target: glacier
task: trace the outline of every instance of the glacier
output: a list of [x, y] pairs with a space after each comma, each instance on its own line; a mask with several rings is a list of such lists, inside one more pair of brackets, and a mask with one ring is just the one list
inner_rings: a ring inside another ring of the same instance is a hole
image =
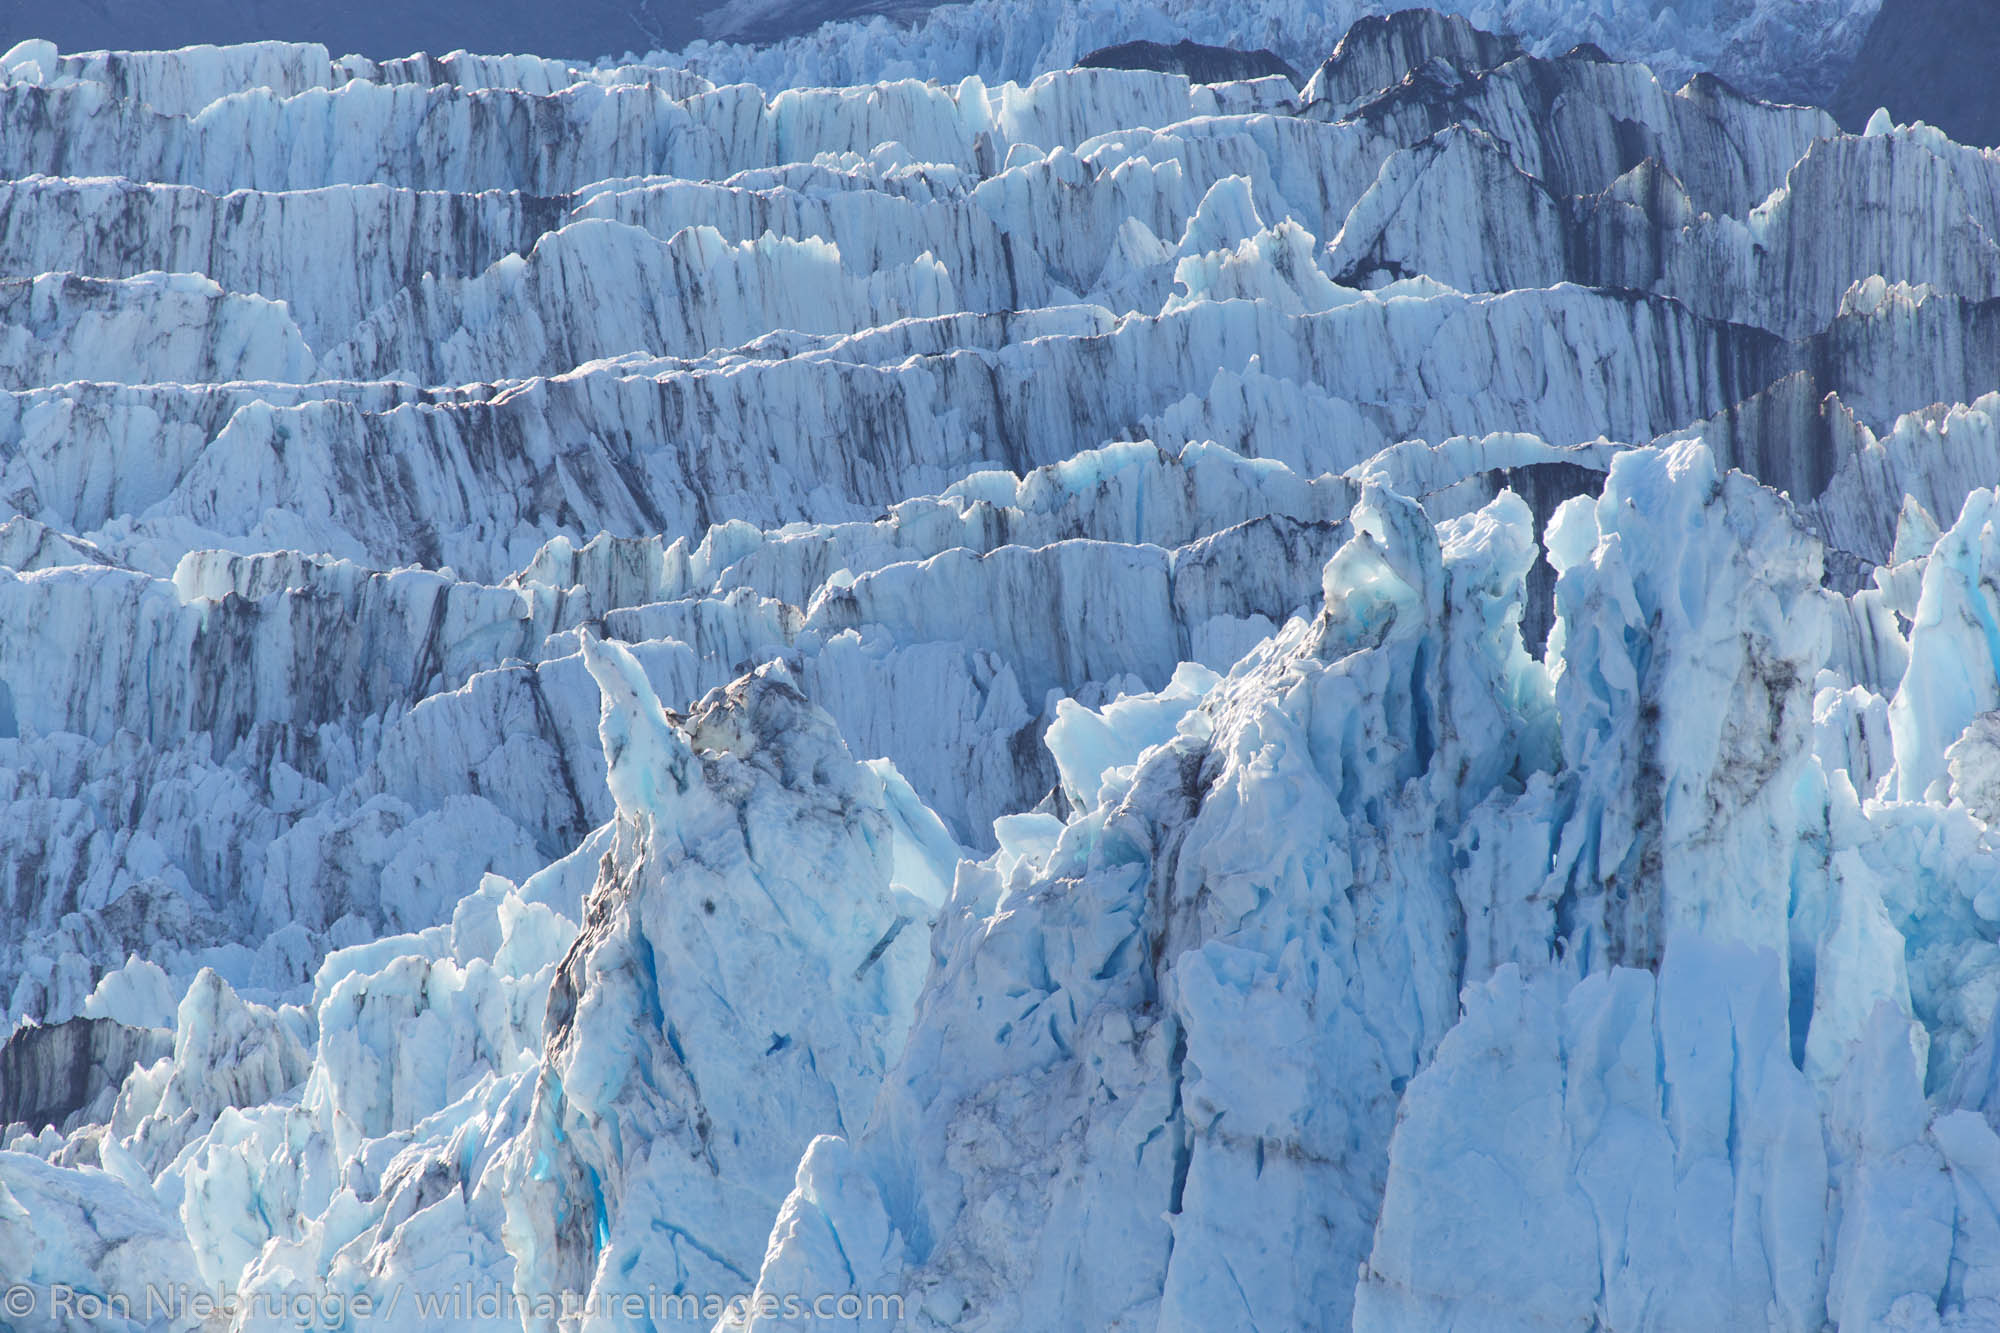
[[[1392, 15], [1388, 7], [1365, 0], [1249, 0], [983, 0], [938, 4], [900, 24], [883, 17], [847, 19], [754, 45], [725, 40], [744, 20], [774, 9], [769, 0], [731, 0], [706, 27], [713, 37], [691, 43], [670, 57], [721, 82], [741, 79], [772, 89], [809, 83], [850, 84], [916, 73], [954, 80], [967, 74], [1020, 81], [1118, 42], [1187, 40], [1242, 50], [1269, 50], [1301, 71], [1317, 68], [1350, 29]], [[1880, 0], [1699, 0], [1675, 6], [1635, 0], [1573, 4], [1558, 0], [1484, 0], [1436, 6], [1494, 32], [1519, 34], [1538, 54], [1553, 55], [1585, 42], [1621, 57], [1655, 64], [1676, 83], [1701, 70], [1716, 70], [1757, 94], [1799, 101], [1826, 101], [1847, 74], [1882, 6]], [[1402, 50], [1423, 52], [1373, 86], [1391, 84], [1440, 48], [1419, 42]]]
[[[1879, 113], [1857, 134], [1796, 97], [1849, 56], [1872, 5], [1506, 5], [1458, 14], [1309, 5], [978, 0], [756, 47], [711, 43], [598, 64], [515, 55], [370, 60], [300, 43], [81, 54], [26, 40], [0, 59], [0, 1330], [400, 1329], [1455, 1330], [1751, 1328], [1942, 1333], [2000, 1326], [2000, 154]], [[1273, 50], [1306, 75], [1203, 84], [1167, 71], [1068, 66], [1095, 45], [1188, 38]]]

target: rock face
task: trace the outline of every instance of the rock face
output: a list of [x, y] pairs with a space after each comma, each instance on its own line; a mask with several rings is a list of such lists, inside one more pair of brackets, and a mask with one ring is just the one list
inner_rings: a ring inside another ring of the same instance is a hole
[[[1836, 59], [1858, 5], [1506, 6], [1525, 42], [1437, 13], [1375, 17], [1338, 37], [1323, 5], [979, 2], [756, 49], [711, 44], [613, 69], [536, 55], [350, 61], [308, 44], [80, 55], [29, 42], [0, 59], [0, 1112], [0, 1286], [119, 1293], [178, 1283], [237, 1296], [232, 1331], [296, 1327], [297, 1301], [371, 1304], [375, 1328], [492, 1326], [449, 1293], [488, 1295], [532, 1333], [679, 1327], [1204, 1330], [1612, 1327], [1969, 1330], [2000, 1319], [2000, 829], [2000, 160], [1922, 127], [1837, 122], [1685, 71], [1727, 37], [1779, 83]], [[1271, 50], [1300, 72], [1071, 66], [1106, 41]]]
[[1876, 109], [1886, 107], [1897, 122], [1925, 121], [1966, 145], [2000, 145], [2000, 97], [1989, 74], [2000, 55], [2000, 13], [1976, 0], [1885, 0], [1831, 105], [1845, 126], [1859, 131]]

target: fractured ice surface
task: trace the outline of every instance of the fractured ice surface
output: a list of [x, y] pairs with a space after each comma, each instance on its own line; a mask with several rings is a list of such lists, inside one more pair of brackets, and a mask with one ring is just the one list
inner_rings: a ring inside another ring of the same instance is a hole
[[[1992, 1328], [2000, 1313], [2000, 475], [2000, 158], [1880, 117], [1865, 136], [1688, 72], [1730, 42], [1784, 79], [1858, 38], [1865, 5], [1569, 8], [1505, 5], [1533, 49], [1430, 15], [1326, 32], [1324, 8], [979, 1], [909, 27], [840, 27], [765, 51], [713, 46], [614, 70], [518, 56], [375, 62], [288, 46], [75, 56], [27, 43], [0, 71], [0, 1007], [0, 1281], [105, 1294], [181, 1282], [253, 1296], [235, 1326], [278, 1328], [285, 1299], [388, 1301], [463, 1284], [512, 1294], [535, 1331], [688, 1326], [616, 1307], [536, 1313], [537, 1295], [765, 1294], [755, 1328], [801, 1328], [784, 1296], [894, 1292], [913, 1329]], [[1166, 22], [1293, 57], [1308, 85], [1050, 66]]]

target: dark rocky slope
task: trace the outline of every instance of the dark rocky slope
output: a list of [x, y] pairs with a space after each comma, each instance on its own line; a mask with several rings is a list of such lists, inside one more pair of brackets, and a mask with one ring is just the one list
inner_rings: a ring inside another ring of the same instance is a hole
[[1886, 0], [1831, 107], [1844, 126], [1859, 131], [1876, 108], [1886, 106], [1897, 123], [1921, 120], [1941, 128], [1962, 143], [1990, 146], [2000, 142], [2000, 36], [2000, 7], [1987, 0]]
[[1196, 83], [1213, 83], [1281, 75], [1296, 85], [1301, 81], [1296, 69], [1270, 50], [1243, 51], [1182, 40], [1170, 45], [1149, 41], [1131, 41], [1094, 50], [1077, 61], [1079, 67], [1142, 70], [1182, 74]]

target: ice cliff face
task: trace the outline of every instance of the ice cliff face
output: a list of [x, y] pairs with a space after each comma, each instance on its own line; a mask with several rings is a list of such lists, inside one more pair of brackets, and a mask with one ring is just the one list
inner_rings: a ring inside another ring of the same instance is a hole
[[[54, 9], [25, 0], [0, 3], [0, 44], [28, 37], [56, 40], [66, 50], [106, 53], [126, 67], [133, 47], [169, 48], [198, 43], [251, 44], [269, 40], [323, 44], [336, 52], [361, 52], [382, 60], [416, 50], [443, 52], [513, 49], [584, 60], [688, 41], [720, 18], [718, 0], [680, 0], [671, 6], [643, 0], [585, 0], [558, 10], [520, 0], [430, 4], [420, 9], [372, 1], [308, 9], [264, 0], [188, 0], [170, 7], [125, 0], [95, 0]], [[821, 0], [792, 7], [771, 26], [778, 35], [812, 29], [826, 18], [870, 11], [868, 5], [847, 0]]]
[[[1884, 117], [1848, 136], [1824, 113], [1425, 13], [1324, 33], [1304, 12], [1123, 10], [947, 7], [915, 29], [831, 29], [810, 44], [595, 70], [526, 57], [366, 62], [287, 45], [80, 57], [27, 43], [0, 67], [0, 1006], [0, 1277], [37, 1302], [4, 1328], [63, 1328], [54, 1298], [191, 1284], [238, 1297], [228, 1327], [286, 1328], [300, 1299], [360, 1327], [1021, 1329], [1988, 1328], [2000, 1315], [2000, 593], [2000, 158]], [[1124, 33], [1278, 50], [1309, 76], [1202, 84], [1156, 69], [1041, 69]], [[1705, 12], [1709, 30], [1836, 46], [1845, 9]], [[1612, 9], [1623, 52], [1676, 41], [1689, 17]], [[952, 82], [909, 79], [916, 50], [950, 56]], [[187, 1310], [97, 1326], [192, 1329]], [[813, 71], [868, 83], [779, 89]]]
[[[406, 52], [535, 51], [556, 80], [567, 70], [650, 50], [649, 63], [688, 61], [729, 81], [746, 76], [770, 89], [808, 83], [852, 85], [907, 74], [953, 81], [970, 73], [1020, 81], [1113, 45], [1135, 47], [1114, 60], [1217, 78], [1241, 76], [1240, 56], [1171, 51], [1182, 41], [1250, 52], [1266, 47], [1301, 72], [1317, 66], [1351, 23], [1391, 12], [1376, 0], [1260, 0], [1226, 5], [1215, 0], [942, 0], [582, 0], [559, 11], [517, 0], [435, 3], [416, 11], [374, 0], [312, 10], [253, 0], [187, 0], [168, 8], [127, 0], [92, 0], [55, 9], [26, 0], [0, 3], [0, 45], [43, 38], [95, 61], [115, 79], [143, 78], [150, 54], [129, 48], [224, 43], [209, 59], [234, 64], [231, 92], [315, 57], [228, 56], [229, 44], [288, 43], [359, 67], [400, 66], [403, 73], [437, 67], [432, 57], [391, 61]], [[1930, 1], [1896, 5], [1862, 61], [1854, 60], [1880, 8], [1879, 0], [1707, 0], [1667, 7], [1652, 0], [1610, 0], [1586, 6], [1551, 0], [1445, 5], [1484, 26], [1527, 34], [1545, 55], [1587, 40], [1623, 57], [1649, 59], [1679, 76], [1712, 68], [1763, 94], [1827, 101], [1848, 73], [1855, 96], [1871, 84], [1922, 97], [1924, 82], [1897, 65], [1913, 58], [1977, 95], [1976, 60], [1950, 52], [1944, 24], [1976, 22], [1976, 12]]]
[[[903, 12], [906, 23], [864, 17], [781, 35], [771, 27], [736, 38], [764, 45], [732, 45], [728, 40], [692, 42], [678, 57], [720, 81], [747, 79], [770, 89], [813, 83], [844, 84], [912, 74], [951, 81], [973, 73], [995, 82], [1063, 67], [1111, 43], [1192, 41], [1250, 51], [1269, 50], [1302, 72], [1318, 67], [1353, 24], [1391, 14], [1394, 7], [1364, 0], [1250, 0], [1249, 4], [1202, 0], [976, 0], [931, 6], [883, 0], [882, 8]], [[1760, 94], [1802, 101], [1827, 99], [1840, 83], [1881, 5], [1875, 0], [1702, 0], [1672, 7], [1647, 0], [1607, 0], [1582, 6], [1561, 0], [1490, 0], [1486, 3], [1439, 6], [1485, 28], [1521, 34], [1524, 43], [1549, 56], [1586, 42], [1624, 58], [1650, 61], [1679, 81], [1699, 70], [1713, 70]], [[710, 21], [708, 37], [731, 38], [731, 16], [774, 12], [772, 0], [733, 0]], [[1415, 60], [1386, 72], [1390, 83], [1423, 62]]]

